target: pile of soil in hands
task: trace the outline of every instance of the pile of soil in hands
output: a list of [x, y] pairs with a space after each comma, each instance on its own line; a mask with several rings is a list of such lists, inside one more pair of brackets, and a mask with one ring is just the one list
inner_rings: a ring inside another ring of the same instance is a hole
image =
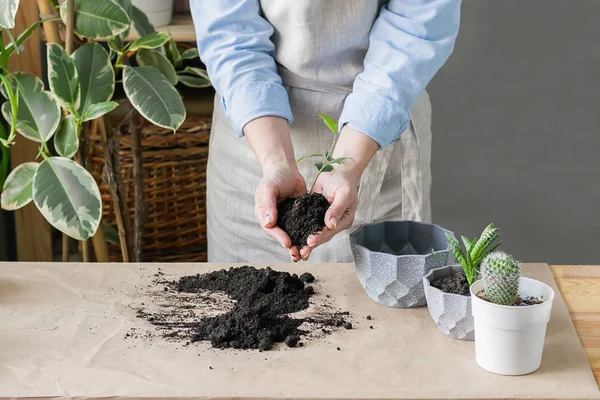
[[[321, 326], [351, 328], [351, 324], [345, 319], [349, 312], [330, 311], [305, 318], [294, 318], [289, 315], [309, 308], [309, 299], [314, 293], [314, 288], [308, 284], [315, 280], [312, 274], [306, 273], [299, 276], [285, 272], [274, 271], [270, 268], [260, 269], [248, 266], [183, 277], [177, 281], [165, 282], [171, 289], [167, 294], [172, 299], [172, 293], [180, 293], [182, 304], [172, 308], [167, 312], [154, 313], [140, 310], [137, 315], [168, 331], [162, 337], [192, 342], [209, 340], [214, 348], [227, 348], [268, 350], [272, 348], [274, 343], [284, 342], [290, 347], [303, 346], [300, 338], [310, 332], [299, 327], [304, 323]], [[212, 296], [216, 293], [225, 293], [229, 299], [225, 312], [215, 315], [205, 315], [199, 316], [190, 309], [190, 296], [194, 298], [191, 308], [198, 309], [210, 302], [218, 307], [219, 303]], [[174, 318], [169, 313], [181, 314], [183, 318]]]
[[325, 214], [330, 205], [326, 197], [318, 193], [304, 194], [299, 197], [287, 199], [278, 204], [278, 216], [277, 225], [289, 235], [293, 246], [304, 247], [307, 243], [307, 238], [312, 234], [321, 231], [325, 225]]
[[431, 285], [441, 290], [446, 293], [457, 294], [466, 296], [470, 296], [469, 285], [466, 276], [464, 272], [458, 272], [458, 273], [441, 278], [431, 282]]

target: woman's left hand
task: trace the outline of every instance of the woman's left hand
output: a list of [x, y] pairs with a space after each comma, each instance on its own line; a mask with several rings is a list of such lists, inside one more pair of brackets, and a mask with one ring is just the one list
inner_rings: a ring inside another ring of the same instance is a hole
[[351, 227], [353, 223], [358, 203], [358, 183], [363, 172], [378, 148], [378, 144], [365, 134], [345, 126], [341, 134], [332, 156], [336, 158], [344, 157], [349, 158], [334, 166], [333, 171], [321, 173], [314, 186], [314, 192], [323, 194], [331, 204], [325, 215], [325, 226], [323, 230], [308, 237], [306, 246], [299, 250], [301, 258], [306, 261], [314, 248], [327, 242], [335, 235]]

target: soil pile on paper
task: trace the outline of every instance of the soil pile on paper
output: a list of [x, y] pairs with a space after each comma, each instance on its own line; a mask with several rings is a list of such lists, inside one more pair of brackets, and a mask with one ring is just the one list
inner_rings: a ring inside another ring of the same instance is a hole
[[293, 246], [304, 247], [307, 243], [307, 238], [312, 234], [321, 231], [325, 225], [324, 219], [325, 214], [329, 207], [329, 203], [323, 195], [318, 193], [306, 194], [299, 197], [287, 199], [278, 204], [278, 216], [277, 225], [289, 235]]
[[[139, 316], [145, 318], [155, 325], [167, 330], [164, 336], [191, 342], [208, 341], [216, 348], [227, 348], [269, 350], [276, 343], [285, 342], [289, 347], [294, 347], [300, 343], [299, 339], [309, 333], [309, 329], [318, 330], [320, 334], [331, 333], [331, 328], [343, 327], [347, 322], [345, 318], [349, 313], [327, 307], [319, 315], [302, 318], [294, 318], [291, 314], [305, 310], [309, 307], [309, 299], [314, 293], [314, 287], [307, 284], [315, 279], [311, 274], [304, 274], [300, 277], [284, 272], [275, 271], [270, 268], [260, 269], [248, 266], [183, 277], [177, 281], [165, 282], [165, 294], [171, 301], [167, 311], [150, 312], [146, 310], [137, 311]], [[214, 316], [197, 311], [203, 308], [221, 311]], [[181, 300], [181, 304], [173, 304]]]

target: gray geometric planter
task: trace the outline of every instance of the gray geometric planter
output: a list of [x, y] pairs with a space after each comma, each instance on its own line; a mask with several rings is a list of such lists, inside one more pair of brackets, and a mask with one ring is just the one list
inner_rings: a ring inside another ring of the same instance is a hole
[[354, 260], [356, 273], [359, 280], [369, 297], [374, 301], [385, 306], [401, 308], [420, 307], [426, 304], [423, 286], [423, 278], [430, 270], [454, 263], [455, 259], [449, 250], [445, 233], [454, 234], [436, 225], [409, 221], [389, 221], [364, 226], [350, 235], [350, 242]]
[[461, 265], [453, 265], [432, 270], [423, 278], [423, 282], [428, 309], [430, 314], [440, 330], [447, 336], [459, 340], [474, 340], [474, 322], [471, 310], [471, 297], [450, 293], [446, 293], [435, 287], [431, 286], [431, 283], [441, 278], [463, 271]]

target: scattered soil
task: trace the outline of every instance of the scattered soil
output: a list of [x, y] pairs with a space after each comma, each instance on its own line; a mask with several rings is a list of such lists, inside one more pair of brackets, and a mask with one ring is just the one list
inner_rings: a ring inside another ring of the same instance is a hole
[[[529, 296], [525, 298], [518, 297], [514, 304], [511, 305], [517, 307], [522, 306], [530, 306], [544, 303], [544, 299], [538, 299], [537, 297]], [[477, 297], [478, 297], [487, 302], [489, 302], [485, 296], [485, 292], [481, 291], [477, 293]]]
[[431, 282], [431, 285], [441, 290], [446, 293], [458, 294], [465, 296], [470, 296], [469, 285], [466, 276], [464, 272], [459, 272], [455, 274], [447, 276]]
[[289, 347], [302, 347], [301, 337], [316, 337], [331, 333], [334, 329], [347, 326], [349, 313], [335, 309], [329, 304], [320, 304], [319, 309], [296, 319], [293, 314], [308, 309], [310, 297], [314, 295], [314, 287], [305, 285], [305, 281], [315, 282], [311, 274], [296, 275], [272, 270], [271, 268], [259, 269], [249, 266], [242, 266], [208, 273], [182, 277], [174, 281], [165, 280], [163, 274], [156, 274], [155, 284], [164, 285], [164, 290], [155, 291], [156, 301], [138, 310], [138, 317], [145, 319], [163, 331], [162, 337], [172, 340], [186, 342], [209, 341], [214, 348], [254, 349], [263, 351], [271, 349], [275, 343], [285, 342]]
[[325, 197], [317, 192], [312, 194], [304, 194], [299, 197], [283, 200], [278, 206], [278, 216], [277, 225], [285, 231], [291, 238], [292, 245], [300, 248], [306, 246], [308, 237], [312, 234], [321, 231], [325, 225], [325, 213], [329, 207], [329, 203]]

